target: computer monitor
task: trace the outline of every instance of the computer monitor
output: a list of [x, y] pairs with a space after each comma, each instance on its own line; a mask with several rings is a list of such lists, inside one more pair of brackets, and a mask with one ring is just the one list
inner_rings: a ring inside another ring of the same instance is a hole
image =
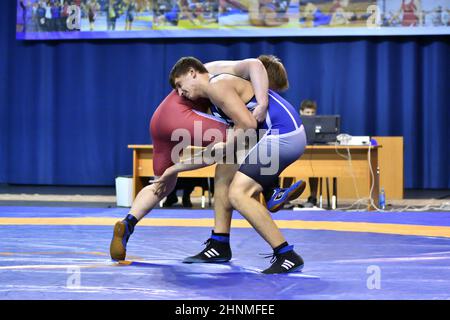
[[340, 133], [340, 115], [316, 115], [314, 116], [301, 116], [302, 121], [305, 128], [307, 139], [307, 144], [311, 145], [316, 144], [326, 144], [336, 142], [336, 138]]

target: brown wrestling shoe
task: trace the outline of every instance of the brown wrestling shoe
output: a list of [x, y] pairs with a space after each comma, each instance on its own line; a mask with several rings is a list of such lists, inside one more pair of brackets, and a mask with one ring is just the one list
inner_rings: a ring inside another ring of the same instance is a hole
[[125, 260], [126, 254], [126, 246], [129, 238], [133, 231], [130, 225], [125, 221], [118, 221], [115, 225], [114, 230], [113, 237], [111, 241], [110, 248], [110, 253], [111, 259], [116, 261]]

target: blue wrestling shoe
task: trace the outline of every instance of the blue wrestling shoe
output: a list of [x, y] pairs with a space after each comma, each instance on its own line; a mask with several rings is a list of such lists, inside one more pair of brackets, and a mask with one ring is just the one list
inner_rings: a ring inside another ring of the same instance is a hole
[[110, 255], [112, 260], [120, 261], [125, 259], [126, 255], [126, 246], [129, 239], [134, 230], [134, 228], [128, 221], [124, 220], [123, 221], [119, 221], [115, 224], [113, 236], [110, 246]]
[[300, 180], [293, 184], [288, 188], [276, 188], [273, 194], [267, 203], [267, 207], [269, 211], [273, 213], [278, 211], [283, 208], [283, 206], [287, 201], [291, 201], [296, 199], [304, 192], [306, 185], [306, 181]]

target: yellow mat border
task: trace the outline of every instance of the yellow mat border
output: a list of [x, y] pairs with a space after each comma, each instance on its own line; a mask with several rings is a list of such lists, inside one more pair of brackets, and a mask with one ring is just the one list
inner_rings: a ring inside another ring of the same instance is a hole
[[[275, 220], [275, 223], [282, 229], [315, 230], [321, 230], [351, 232], [362, 232], [386, 234], [405, 235], [450, 238], [450, 227], [442, 226], [433, 226], [398, 224], [373, 223], [363, 222], [347, 222], [325, 221], [284, 220], [283, 220]], [[0, 218], [0, 225], [41, 225], [64, 226], [112, 226], [121, 219], [107, 217], [103, 218], [93, 217], [59, 218], [11, 218]], [[147, 218], [140, 221], [139, 226], [185, 227], [213, 227], [214, 219], [186, 219], [164, 218]], [[232, 221], [232, 228], [251, 228], [250, 224], [245, 220], [239, 219]]]

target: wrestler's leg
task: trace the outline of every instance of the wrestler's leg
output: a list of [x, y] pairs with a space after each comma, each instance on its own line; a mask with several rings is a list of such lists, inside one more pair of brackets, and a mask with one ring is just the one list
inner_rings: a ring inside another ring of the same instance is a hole
[[214, 210], [215, 218], [214, 233], [224, 233], [229, 234], [231, 225], [232, 213], [233, 209], [230, 202], [228, 197], [229, 191], [229, 187], [234, 176], [238, 168], [238, 165], [228, 164], [218, 164], [216, 168], [214, 184]]
[[232, 214], [233, 209], [228, 198], [229, 190], [229, 186], [238, 168], [238, 165], [228, 164], [218, 164], [216, 168], [214, 184], [214, 228], [209, 239], [206, 242], [207, 246], [198, 254], [184, 259], [183, 263], [207, 263], [216, 262], [214, 263], [226, 262], [231, 259], [232, 255], [230, 244], [230, 234]]
[[238, 168], [238, 165], [230, 164], [218, 164], [216, 168], [214, 186], [214, 229], [206, 243], [206, 247], [199, 253], [184, 259], [183, 263], [219, 263], [231, 260], [232, 254], [230, 244], [230, 233], [232, 214], [233, 209], [228, 198], [229, 190], [229, 186]]
[[[289, 272], [301, 269], [304, 263], [302, 259], [287, 242], [280, 230], [274, 222], [268, 210], [259, 202], [254, 199], [255, 195], [261, 192], [275, 181], [283, 170], [303, 154], [306, 144], [306, 138], [303, 127], [302, 127], [288, 136], [264, 136], [250, 152], [247, 158], [243, 163], [234, 177], [229, 189], [229, 198], [233, 207], [241, 213], [244, 217], [254, 228], [263, 239], [272, 247], [274, 259], [272, 265], [267, 269], [262, 272], [266, 273], [278, 273]], [[263, 150], [267, 153], [271, 160], [270, 166], [265, 166], [258, 156], [262, 154]], [[253, 159], [258, 160], [254, 163], [246, 160]]]
[[276, 257], [272, 265], [262, 272], [268, 274], [290, 272], [303, 268], [304, 263], [302, 258], [293, 250], [293, 246], [289, 245], [280, 230], [274, 222], [268, 210], [259, 202], [252, 197], [263, 190], [261, 185], [251, 178], [241, 172], [237, 172], [230, 187], [230, 201], [234, 208], [239, 211], [258, 233], [273, 249], [273, 256]]
[[177, 180], [176, 175], [172, 180], [168, 182], [166, 192], [158, 197], [154, 192], [156, 187], [152, 184], [145, 187], [140, 191], [133, 202], [132, 206], [129, 212], [132, 215], [139, 221], [144, 217], [165, 197], [172, 192], [175, 187]]
[[[214, 184], [214, 208], [215, 216], [214, 233], [229, 234], [230, 230], [232, 211], [233, 210], [228, 199], [228, 189], [234, 175], [238, 169], [238, 165], [228, 164], [217, 164], [215, 173]], [[214, 142], [221, 142], [226, 140], [227, 131], [228, 125], [224, 121], [207, 114], [194, 110], [190, 115], [190, 120], [186, 127], [192, 132], [202, 132], [202, 146], [204, 147]], [[192, 141], [193, 145], [196, 141]], [[207, 140], [204, 138], [209, 137]]]
[[[143, 188], [138, 194], [134, 200], [132, 205], [126, 217], [121, 221], [119, 221], [115, 224], [113, 236], [110, 246], [110, 255], [113, 260], [124, 260], [126, 256], [126, 249], [127, 243], [137, 223], [145, 216], [166, 196], [175, 188], [177, 180], [177, 176], [175, 176], [168, 181], [167, 187], [164, 193], [158, 196], [154, 194], [155, 189], [155, 185], [150, 185]], [[173, 164], [170, 157], [170, 152], [172, 145], [167, 143], [156, 137], [154, 138], [153, 168], [155, 175], [162, 175], [165, 170]]]
[[175, 188], [177, 179], [175, 175], [172, 181], [169, 181], [165, 192], [159, 196], [155, 195], [155, 186], [151, 185], [147, 186], [140, 191], [136, 197], [128, 214], [125, 219], [116, 223], [114, 229], [113, 237], [110, 246], [110, 255], [113, 260], [124, 260], [126, 256], [126, 246], [129, 238], [133, 232], [136, 224], [145, 216], [166, 196]]
[[261, 186], [251, 178], [240, 172], [237, 172], [230, 186], [229, 195], [230, 201], [233, 207], [241, 213], [261, 236], [268, 243], [274, 248], [285, 242], [285, 239], [276, 225], [268, 211], [262, 204], [254, 199], [254, 194], [259, 194], [262, 190]]

